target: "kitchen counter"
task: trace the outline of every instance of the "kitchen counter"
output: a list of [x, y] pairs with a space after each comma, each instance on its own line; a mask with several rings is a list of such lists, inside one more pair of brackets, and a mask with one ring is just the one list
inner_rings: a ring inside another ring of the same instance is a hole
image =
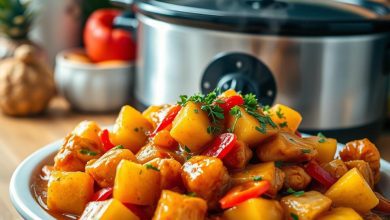
[[[93, 120], [97, 122], [102, 126], [113, 124], [117, 115], [116, 113], [110, 114], [99, 115], [83, 114], [71, 112], [66, 102], [60, 98], [56, 98], [51, 104], [50, 108], [46, 114], [38, 117], [28, 118], [13, 118], [4, 116], [0, 114], [0, 148], [4, 158], [0, 159], [0, 220], [5, 219], [20, 219], [20, 217], [10, 202], [8, 191], [10, 178], [14, 170], [21, 161], [33, 152], [45, 145], [53, 141], [64, 137], [69, 132], [82, 120]], [[382, 136], [378, 143], [383, 158], [390, 160], [390, 132]]]

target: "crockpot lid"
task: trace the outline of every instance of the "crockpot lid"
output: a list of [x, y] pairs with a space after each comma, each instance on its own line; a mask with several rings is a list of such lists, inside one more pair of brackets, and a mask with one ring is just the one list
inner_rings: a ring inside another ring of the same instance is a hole
[[226, 29], [244, 32], [248, 32], [280, 34], [301, 34], [318, 35], [329, 34], [333, 35], [344, 34], [359, 34], [390, 31], [389, 21], [390, 17], [390, 6], [383, 0], [140, 0], [137, 5], [138, 10], [142, 13], [159, 19], [182, 24], [220, 29]]

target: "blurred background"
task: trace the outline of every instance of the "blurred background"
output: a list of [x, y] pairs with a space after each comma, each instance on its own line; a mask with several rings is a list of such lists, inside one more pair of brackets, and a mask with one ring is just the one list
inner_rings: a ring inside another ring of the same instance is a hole
[[[141, 0], [137, 1], [127, 0], [0, 0], [0, 146], [9, 160], [0, 162], [0, 194], [7, 194], [9, 176], [20, 161], [28, 155], [51, 141], [61, 138], [81, 120], [94, 120], [103, 125], [112, 125], [120, 107], [125, 104], [136, 105], [141, 111], [145, 106], [176, 102], [180, 94], [206, 93], [217, 87], [227, 90], [232, 88], [246, 93], [250, 92], [257, 95], [262, 105], [286, 104], [302, 114], [303, 120], [300, 131], [312, 134], [323, 133], [341, 142], [368, 137], [377, 144], [385, 158], [390, 161], [390, 93], [388, 76], [390, 72], [390, 4], [384, 0], [324, 0], [320, 1], [256, 0]], [[0, 200], [0, 214], [3, 210], [7, 220], [16, 216], [7, 198]]]

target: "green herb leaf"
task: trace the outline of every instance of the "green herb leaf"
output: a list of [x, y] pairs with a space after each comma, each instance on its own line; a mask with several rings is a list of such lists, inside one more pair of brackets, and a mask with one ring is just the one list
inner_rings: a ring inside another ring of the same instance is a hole
[[188, 101], [188, 99], [187, 95], [180, 95], [180, 101], [176, 102], [180, 105], [183, 106], [185, 106]]
[[254, 176], [253, 179], [253, 181], [259, 181], [263, 180], [261, 176]]
[[194, 112], [197, 113], [199, 112], [198, 109], [194, 109]]
[[228, 129], [229, 132], [232, 133], [234, 132], [235, 127], [238, 120], [238, 119], [242, 117], [242, 114], [239, 107], [238, 106], [234, 106], [233, 109], [232, 107], [229, 113], [233, 116], [234, 116], [235, 119], [233, 124], [231, 128]]
[[291, 218], [294, 220], [299, 220], [299, 217], [295, 214], [294, 213], [290, 213]]
[[262, 111], [268, 113], [270, 113], [270, 108], [272, 108], [268, 105], [264, 105], [266, 106], [263, 106]]
[[198, 195], [194, 192], [189, 192], [185, 195], [192, 197], [196, 197]]
[[220, 132], [221, 130], [221, 128], [217, 126], [210, 126], [207, 128], [207, 132], [210, 134], [216, 134]]
[[150, 164], [145, 164], [145, 165], [147, 169], [151, 169], [159, 172], [160, 170], [156, 167]]
[[276, 112], [276, 113], [278, 117], [278, 118], [282, 119], [285, 118], [284, 114], [281, 110], [281, 108], [278, 108]]
[[311, 153], [311, 150], [309, 149], [301, 149], [301, 151], [304, 155], [305, 154]]
[[306, 192], [302, 190], [300, 191], [296, 191], [291, 188], [288, 188], [287, 191], [287, 193], [295, 196], [298, 197], [302, 196], [302, 195]]
[[92, 151], [88, 149], [81, 149], [79, 152], [82, 154], [90, 156], [96, 156], [97, 154], [97, 152]]
[[123, 149], [125, 148], [121, 145], [119, 145], [114, 148], [115, 149]]
[[191, 150], [186, 146], [184, 146], [184, 150], [188, 153], [191, 153]]
[[317, 138], [318, 136], [319, 138], [318, 142], [321, 143], [325, 143], [326, 141], [326, 136], [324, 135], [320, 132], [317, 134]]
[[279, 168], [283, 166], [283, 161], [275, 161], [274, 164], [275, 162], [275, 167]]
[[287, 125], [287, 121], [286, 121], [282, 123], [279, 123], [279, 126], [282, 128], [289, 126]]
[[260, 127], [256, 126], [255, 129], [261, 133], [264, 134], [266, 134], [266, 128], [262, 126], [263, 127]]

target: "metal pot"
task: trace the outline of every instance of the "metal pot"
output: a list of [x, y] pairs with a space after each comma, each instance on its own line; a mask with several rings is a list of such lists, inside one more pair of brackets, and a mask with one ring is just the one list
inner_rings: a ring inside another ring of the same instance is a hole
[[301, 126], [302, 130], [314, 133], [320, 131], [333, 136], [340, 137], [340, 141], [369, 136], [375, 136], [381, 128], [380, 124], [384, 114], [386, 95], [386, 81], [389, 71], [390, 19], [388, 6], [377, 1], [348, 1], [268, 0], [143, 0], [136, 2], [138, 25], [138, 62], [135, 93], [137, 100], [144, 105], [159, 104], [176, 101], [179, 94], [192, 94], [198, 92], [208, 92], [218, 86], [224, 89], [234, 89], [257, 94], [262, 104], [267, 105], [281, 103], [292, 107], [302, 113], [304, 119]]

